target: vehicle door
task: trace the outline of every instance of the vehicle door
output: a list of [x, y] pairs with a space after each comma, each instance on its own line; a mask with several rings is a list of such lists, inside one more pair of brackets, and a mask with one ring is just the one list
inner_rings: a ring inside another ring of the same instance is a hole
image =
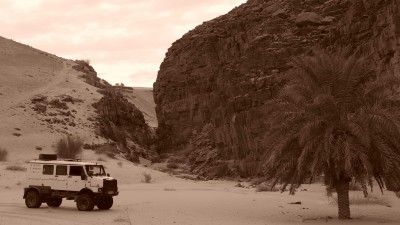
[[69, 168], [69, 175], [67, 179], [67, 190], [70, 191], [80, 191], [81, 189], [86, 187], [86, 178], [83, 166], [74, 166], [70, 165]]
[[56, 165], [56, 172], [55, 177], [54, 184], [52, 187], [52, 189], [57, 190], [63, 190], [63, 191], [67, 190], [67, 188], [68, 166], [66, 165]]

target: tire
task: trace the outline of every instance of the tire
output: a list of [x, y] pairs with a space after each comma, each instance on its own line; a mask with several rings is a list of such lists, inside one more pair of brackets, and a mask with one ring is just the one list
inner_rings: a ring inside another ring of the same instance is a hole
[[58, 207], [60, 206], [62, 202], [62, 198], [50, 198], [46, 200], [46, 204], [50, 207]]
[[112, 207], [113, 203], [113, 198], [110, 196], [102, 196], [104, 197], [99, 197], [97, 204], [97, 207], [101, 210], [108, 210]]
[[39, 193], [35, 190], [29, 190], [26, 194], [25, 199], [25, 203], [28, 208], [38, 208], [40, 207], [42, 203]]
[[94, 207], [95, 203], [93, 196], [94, 195], [88, 194], [82, 194], [78, 196], [76, 202], [77, 209], [80, 211], [92, 211]]

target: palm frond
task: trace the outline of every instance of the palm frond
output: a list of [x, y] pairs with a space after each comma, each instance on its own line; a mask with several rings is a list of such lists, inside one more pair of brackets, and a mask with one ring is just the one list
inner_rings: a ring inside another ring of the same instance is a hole
[[372, 176], [377, 181], [379, 188], [390, 187], [390, 189], [400, 189], [400, 100], [400, 77], [382, 77], [376, 78], [375, 72], [368, 67], [366, 59], [350, 55], [345, 50], [334, 53], [321, 51], [312, 56], [304, 56], [294, 57], [290, 63], [293, 67], [293, 71], [288, 74], [290, 82], [280, 93], [268, 110], [270, 129], [270, 133], [266, 143], [268, 147], [264, 159], [264, 170], [267, 175], [274, 183], [282, 183], [285, 187], [289, 185], [291, 193], [308, 178], [317, 176], [324, 172], [326, 185], [334, 185], [336, 181], [345, 177], [361, 183], [366, 194], [366, 185], [373, 186]]

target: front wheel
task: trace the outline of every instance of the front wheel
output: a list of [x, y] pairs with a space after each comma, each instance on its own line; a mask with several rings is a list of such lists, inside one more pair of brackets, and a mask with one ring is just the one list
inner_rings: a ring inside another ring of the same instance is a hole
[[104, 197], [99, 197], [97, 204], [97, 207], [101, 210], [107, 210], [111, 208], [113, 204], [113, 198], [110, 196], [102, 196]]
[[87, 194], [82, 194], [78, 196], [76, 201], [76, 205], [79, 211], [89, 211], [93, 210], [95, 204], [94, 200], [93, 195]]
[[62, 202], [62, 198], [50, 198], [46, 200], [46, 204], [50, 207], [58, 207], [60, 206]]
[[39, 193], [35, 190], [31, 190], [29, 191], [28, 191], [25, 197], [25, 203], [28, 208], [39, 208], [41, 206], [42, 202], [40, 198]]

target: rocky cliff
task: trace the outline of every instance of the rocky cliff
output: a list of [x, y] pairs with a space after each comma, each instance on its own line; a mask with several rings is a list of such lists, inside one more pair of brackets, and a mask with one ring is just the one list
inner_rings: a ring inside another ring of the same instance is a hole
[[[85, 80], [85, 82], [100, 89], [96, 90], [102, 95], [101, 99], [97, 102], [93, 103], [92, 105], [96, 110], [97, 116], [91, 120], [95, 120], [99, 135], [114, 142], [113, 144], [118, 146], [119, 150], [130, 160], [135, 162], [139, 162], [139, 157], [143, 157], [149, 159], [156, 157], [156, 153], [150, 150], [154, 140], [154, 133], [145, 120], [142, 110], [140, 110], [123, 95], [124, 88], [111, 86], [108, 82], [97, 77], [97, 72], [86, 62], [81, 60], [77, 60], [73, 68], [82, 73], [81, 77]], [[92, 146], [86, 144], [86, 148], [98, 148], [98, 145]], [[130, 90], [134, 88], [126, 88]]]
[[377, 72], [400, 75], [400, 0], [250, 0], [225, 15], [198, 26], [176, 41], [168, 51], [159, 71], [154, 87], [154, 95], [159, 126], [157, 133], [159, 137], [158, 151], [176, 151], [186, 149], [194, 172], [206, 173], [221, 160], [233, 162], [235, 171], [244, 176], [256, 173], [257, 161], [264, 149], [265, 138], [268, 133], [268, 108], [265, 103], [274, 98], [284, 84], [280, 79], [290, 68], [287, 63], [293, 56], [310, 53], [314, 48], [332, 48], [347, 47], [354, 52], [367, 55]]

